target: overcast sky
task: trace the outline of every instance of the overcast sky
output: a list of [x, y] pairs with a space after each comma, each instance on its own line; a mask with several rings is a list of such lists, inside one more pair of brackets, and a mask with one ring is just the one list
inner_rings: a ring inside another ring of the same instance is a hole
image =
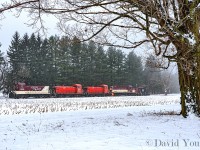
[[[9, 12], [8, 12], [4, 14], [6, 18], [2, 20], [0, 20], [0, 42], [2, 46], [0, 48], [2, 52], [6, 53], [7, 50], [10, 44], [12, 37], [17, 30], [19, 32], [21, 37], [26, 33], [30, 34], [29, 35], [36, 31], [36, 29], [31, 28], [33, 27], [27, 27], [29, 26], [25, 24], [29, 22], [28, 16], [27, 18], [26, 14], [22, 14], [18, 19]], [[51, 17], [46, 17], [46, 22], [45, 26], [48, 27], [48, 32], [47, 36], [52, 35], [59, 34], [59, 32], [56, 28], [56, 20]]]
[[[17, 30], [22, 38], [25, 33], [28, 33], [29, 35], [36, 31], [36, 29], [31, 28], [33, 27], [27, 27], [29, 26], [25, 23], [30, 23], [29, 20], [30, 20], [26, 13], [22, 13], [19, 18], [14, 17], [14, 13], [8, 12], [7, 12], [4, 14], [6, 19], [0, 20], [0, 42], [2, 45], [0, 48], [0, 50], [6, 54], [6, 50], [7, 51], [10, 44], [13, 36]], [[62, 34], [58, 31], [56, 27], [57, 21], [55, 18], [50, 15], [49, 16], [44, 16], [43, 18], [45, 17], [45, 27], [49, 28], [48, 29], [48, 32], [46, 36], [57, 35], [62, 36]], [[135, 50], [136, 54], [141, 55], [139, 56], [146, 54], [146, 49], [148, 49], [147, 47], [143, 45]], [[123, 51], [127, 54], [131, 51], [130, 49], [126, 50]]]
[[[28, 16], [27, 18], [26, 14], [22, 14], [18, 19], [9, 12], [8, 14], [7, 12], [5, 16], [6, 18], [2, 20], [0, 20], [0, 42], [2, 45], [0, 48], [1, 51], [5, 53], [6, 53], [11, 42], [13, 36], [16, 31], [18, 31], [20, 35], [20, 37], [24, 37], [22, 36], [26, 33], [31, 34], [37, 30], [32, 28], [27, 26], [29, 25], [25, 24], [29, 22]], [[48, 29], [48, 32], [46, 36], [55, 35], [55, 34], [61, 36], [61, 33], [57, 29], [56, 25], [57, 21], [56, 19], [50, 16], [46, 17], [45, 18], [45, 27], [49, 28]], [[124, 50], [125, 53], [129, 53], [131, 51], [129, 50]]]

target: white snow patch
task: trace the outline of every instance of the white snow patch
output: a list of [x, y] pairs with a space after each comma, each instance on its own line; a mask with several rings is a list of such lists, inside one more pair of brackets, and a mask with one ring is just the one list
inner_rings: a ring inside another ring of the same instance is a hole
[[[160, 95], [156, 96], [135, 97], [107, 97], [101, 98], [97, 97], [93, 98], [83, 98], [67, 99], [68, 102], [72, 102], [78, 105], [82, 102], [99, 103], [103, 101], [108, 102], [113, 102], [112, 105], [122, 103], [124, 107], [113, 108], [95, 109], [96, 107], [90, 110], [74, 109], [74, 111], [39, 113], [34, 113], [14, 115], [0, 115], [0, 149], [5, 150], [164, 150], [180, 150], [198, 150], [200, 147], [200, 132], [199, 128], [200, 124], [200, 119], [194, 116], [186, 119], [179, 115], [176, 115], [180, 112], [179, 95], [174, 95], [164, 96]], [[40, 105], [40, 103], [45, 104], [44, 99], [13, 100], [9, 99], [1, 99], [1, 104], [7, 105], [7, 101], [11, 107], [14, 108], [16, 104], [28, 105], [29, 104]], [[125, 107], [123, 103], [127, 101], [133, 102], [137, 101], [138, 104], [142, 103], [142, 105], [138, 105]], [[56, 99], [45, 99], [47, 104], [56, 104]], [[58, 103], [65, 104], [66, 99], [58, 99]], [[143, 105], [145, 101], [151, 103], [148, 105]], [[25, 108], [21, 107], [19, 108], [23, 110]]]

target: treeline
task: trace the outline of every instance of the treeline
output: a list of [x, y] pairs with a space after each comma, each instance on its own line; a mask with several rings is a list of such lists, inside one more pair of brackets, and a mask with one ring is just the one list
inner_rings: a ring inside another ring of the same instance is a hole
[[21, 37], [17, 31], [13, 36], [11, 43], [7, 51], [8, 63], [8, 68], [5, 75], [6, 77], [4, 83], [7, 88], [12, 88], [13, 83], [18, 82], [25, 82], [30, 85], [69, 85], [79, 83], [84, 86], [91, 85], [99, 85], [104, 83], [109, 85], [131, 85], [135, 86], [146, 85], [149, 87], [151, 93], [162, 93], [167, 86], [163, 84], [162, 73], [157, 69], [153, 70], [149, 64], [149, 61], [156, 59], [150, 55], [144, 65], [142, 62], [141, 57], [138, 57], [133, 51], [126, 55], [122, 50], [111, 47], [106, 48], [91, 41], [81, 43], [77, 37], [70, 38], [66, 37], [53, 36], [44, 39], [38, 34], [30, 34], [32, 35], [25, 34]]

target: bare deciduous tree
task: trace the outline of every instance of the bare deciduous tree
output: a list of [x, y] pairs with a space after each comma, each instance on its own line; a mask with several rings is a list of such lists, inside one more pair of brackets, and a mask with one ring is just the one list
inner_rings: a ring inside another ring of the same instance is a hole
[[[135, 48], [143, 44], [151, 44], [157, 56], [161, 56], [170, 62], [173, 61], [177, 63], [178, 67], [181, 96], [182, 115], [186, 118], [188, 111], [192, 111], [200, 115], [200, 36], [199, 32], [200, 28], [200, 0], [120, 0], [11, 0], [7, 3], [2, 3], [0, 10], [1, 14], [5, 13], [5, 11], [13, 8], [17, 9], [18, 13], [24, 10], [28, 12], [32, 20], [33, 20], [32, 25], [40, 23], [41, 27], [43, 27], [43, 14], [51, 14], [55, 16], [59, 19], [58, 26], [61, 30], [67, 34], [74, 34], [79, 36], [83, 40], [87, 40], [94, 39], [98, 42], [109, 45], [113, 45], [126, 48]], [[138, 33], [145, 36], [135, 38], [137, 32]], [[169, 62], [165, 67], [169, 67]]]

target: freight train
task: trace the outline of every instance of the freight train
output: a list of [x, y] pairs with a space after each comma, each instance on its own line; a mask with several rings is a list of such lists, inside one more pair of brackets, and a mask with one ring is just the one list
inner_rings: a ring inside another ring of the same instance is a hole
[[24, 98], [33, 97], [37, 98], [52, 97], [73, 97], [92, 96], [106, 96], [125, 95], [146, 95], [146, 87], [144, 86], [139, 87], [125, 86], [112, 86], [109, 88], [108, 89], [108, 85], [104, 84], [97, 86], [88, 86], [83, 88], [81, 84], [76, 84], [69, 86], [62, 86], [64, 85], [56, 86], [51, 86], [53, 87], [47, 86], [31, 86], [27, 85], [24, 83], [18, 83], [14, 86], [14, 90], [9, 93], [9, 98]]

